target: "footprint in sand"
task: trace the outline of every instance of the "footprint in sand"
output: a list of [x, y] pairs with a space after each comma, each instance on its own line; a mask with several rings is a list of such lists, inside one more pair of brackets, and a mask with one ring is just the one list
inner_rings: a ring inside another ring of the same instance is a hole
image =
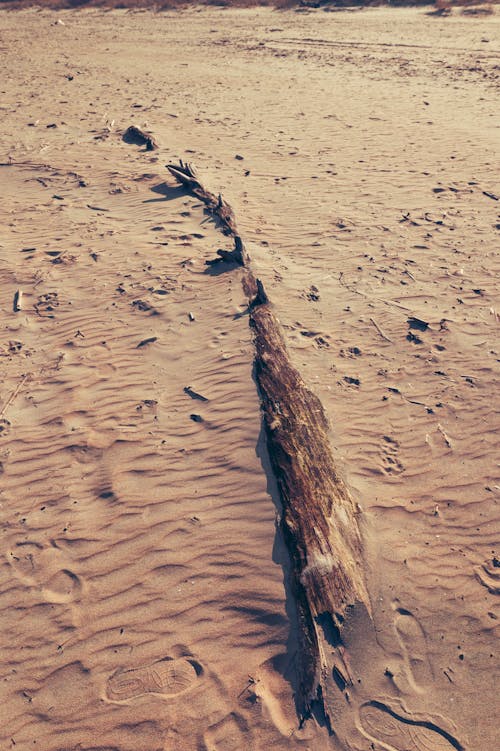
[[103, 449], [95, 448], [85, 444], [74, 444], [69, 446], [65, 449], [76, 462], [80, 464], [87, 464], [97, 462], [103, 456]]
[[297, 716], [291, 696], [290, 682], [285, 678], [285, 673], [290, 663], [290, 657], [286, 654], [279, 654], [261, 664], [256, 673], [255, 681], [247, 688], [248, 698], [251, 702], [257, 701], [264, 718], [273, 724], [282, 736], [289, 738], [293, 737], [302, 741], [310, 740], [314, 737], [314, 733], [306, 723], [303, 728], [298, 729]]
[[64, 552], [53, 546], [45, 547], [36, 541], [24, 541], [16, 544], [15, 548], [7, 553], [7, 559], [17, 577], [25, 586], [38, 588], [47, 602], [58, 604], [74, 602], [82, 598], [83, 583], [80, 577], [69, 568], [67, 558]]
[[328, 340], [331, 337], [327, 334], [320, 334], [322, 333], [317, 331], [311, 330], [300, 330], [300, 335], [308, 339], [312, 342], [319, 348], [329, 348], [330, 346]]
[[47, 586], [42, 587], [42, 593], [47, 602], [59, 604], [75, 602], [80, 599], [82, 590], [82, 582], [79, 576], [68, 569], [61, 569], [52, 576], [47, 583]]
[[254, 745], [250, 729], [246, 720], [236, 712], [232, 712], [219, 722], [209, 727], [205, 733], [203, 738], [204, 744], [204, 751], [243, 751], [241, 750], [251, 751], [254, 749]]
[[437, 724], [427, 720], [414, 719], [398, 712], [383, 702], [372, 700], [360, 706], [358, 728], [363, 735], [385, 751], [451, 751], [455, 749], [459, 751], [464, 751], [463, 747], [456, 738]]
[[260, 699], [263, 707], [264, 714], [268, 716], [275, 726], [283, 736], [290, 737], [296, 726], [296, 716], [291, 717], [287, 717], [283, 710], [284, 703], [280, 700], [286, 686], [280, 685], [285, 682], [281, 675], [274, 670], [271, 661], [260, 666], [258, 677], [253, 687], [255, 696]]
[[11, 424], [6, 418], [1, 417], [0, 420], [0, 438], [8, 435]]
[[57, 668], [44, 679], [42, 686], [34, 695], [30, 710], [40, 718], [48, 721], [61, 720], [87, 713], [95, 700], [95, 687], [91, 671], [78, 661], [76, 661]]
[[398, 606], [396, 613], [394, 624], [399, 643], [405, 660], [409, 681], [413, 689], [417, 692], [424, 692], [429, 682], [433, 680], [432, 668], [429, 660], [425, 633], [419, 622], [411, 612]]
[[397, 455], [399, 448], [399, 442], [391, 437], [384, 434], [381, 449], [381, 454], [383, 469], [386, 473], [395, 475], [400, 474], [406, 469], [399, 459]]
[[476, 577], [481, 584], [488, 589], [489, 592], [493, 594], [500, 594], [500, 562], [495, 556], [491, 561], [487, 561], [475, 569]]
[[194, 660], [166, 658], [151, 664], [128, 670], [119, 670], [110, 677], [107, 684], [107, 697], [112, 701], [125, 701], [149, 693], [157, 693], [166, 696], [173, 696], [183, 693], [192, 687], [203, 671], [202, 667]]

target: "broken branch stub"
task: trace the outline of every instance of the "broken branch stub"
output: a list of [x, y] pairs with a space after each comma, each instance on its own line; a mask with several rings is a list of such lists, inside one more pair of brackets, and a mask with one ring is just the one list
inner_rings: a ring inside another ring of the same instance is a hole
[[233, 236], [234, 237], [238, 236], [234, 214], [231, 207], [223, 200], [221, 195], [216, 195], [205, 188], [200, 182], [192, 165], [188, 163], [183, 163], [181, 159], [179, 165], [170, 164], [166, 165], [168, 170], [175, 179], [182, 184], [204, 203], [209, 213], [217, 219], [221, 226], [224, 234]]
[[249, 319], [254, 334], [255, 354], [255, 371], [266, 432], [268, 452], [280, 492], [282, 507], [281, 524], [292, 563], [294, 593], [297, 605], [299, 638], [299, 684], [297, 702], [302, 719], [307, 716], [314, 701], [319, 701], [329, 722], [335, 705], [335, 675], [340, 675], [346, 685], [353, 682], [344, 659], [340, 633], [352, 609], [359, 605], [370, 614], [369, 599], [364, 580], [361, 537], [358, 526], [359, 509], [349, 493], [336, 468], [328, 436], [328, 422], [320, 400], [306, 385], [290, 360], [282, 331], [261, 281], [253, 276], [230, 206], [203, 187], [191, 166], [180, 162], [180, 166], [168, 165], [169, 172], [203, 201], [235, 240], [235, 250], [241, 248], [243, 264], [242, 286], [248, 301]]

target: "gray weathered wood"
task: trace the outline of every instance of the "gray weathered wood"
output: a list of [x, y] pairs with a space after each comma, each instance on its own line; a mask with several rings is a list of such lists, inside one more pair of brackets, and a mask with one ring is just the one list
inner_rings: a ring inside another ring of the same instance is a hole
[[261, 281], [255, 278], [236, 227], [235, 216], [227, 203], [204, 188], [191, 165], [182, 163], [167, 166], [172, 175], [203, 201], [225, 232], [235, 238], [235, 249], [240, 247], [243, 266], [242, 286], [249, 303], [249, 320], [254, 333], [255, 353], [255, 371], [266, 432], [268, 452], [280, 492], [282, 507], [281, 524], [293, 567], [293, 586], [299, 621], [298, 689], [297, 704], [302, 718], [307, 716], [316, 700], [321, 704], [329, 723], [334, 722], [332, 709], [336, 692], [352, 683], [342, 644], [342, 629], [352, 610], [358, 605], [370, 613], [370, 606], [364, 578], [361, 537], [358, 526], [359, 509], [337, 471], [330, 444], [328, 422], [320, 400], [307, 386], [290, 360], [281, 327]]

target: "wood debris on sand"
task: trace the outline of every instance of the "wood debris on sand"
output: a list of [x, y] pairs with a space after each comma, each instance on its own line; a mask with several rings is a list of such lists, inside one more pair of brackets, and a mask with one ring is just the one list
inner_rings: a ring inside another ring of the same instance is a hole
[[155, 150], [159, 148], [156, 141], [152, 135], [142, 130], [136, 126], [129, 126], [123, 134], [123, 140], [127, 143], [132, 143], [145, 146], [147, 151]]
[[293, 567], [293, 588], [297, 606], [299, 638], [297, 707], [303, 721], [318, 702], [330, 726], [339, 684], [345, 688], [352, 683], [342, 644], [342, 629], [352, 612], [359, 607], [370, 613], [370, 606], [364, 578], [361, 538], [358, 525], [359, 508], [349, 493], [336, 468], [328, 436], [328, 422], [320, 400], [307, 386], [290, 360], [281, 327], [262, 284], [252, 273], [249, 258], [237, 229], [235, 217], [229, 203], [204, 188], [191, 164], [166, 165], [172, 176], [203, 202], [226, 235], [232, 236], [243, 267], [242, 285], [249, 304], [249, 320], [254, 334], [255, 352], [255, 370], [266, 431], [268, 452], [280, 492], [282, 507], [281, 524]]

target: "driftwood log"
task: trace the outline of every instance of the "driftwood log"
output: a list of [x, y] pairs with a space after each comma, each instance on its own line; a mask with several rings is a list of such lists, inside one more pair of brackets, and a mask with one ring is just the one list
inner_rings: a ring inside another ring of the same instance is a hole
[[237, 230], [234, 214], [227, 203], [204, 188], [191, 165], [180, 162], [180, 165], [167, 165], [170, 173], [204, 203], [224, 232], [232, 236], [243, 267], [242, 285], [249, 304], [249, 320], [254, 333], [255, 353], [255, 370], [266, 431], [268, 452], [280, 492], [282, 505], [281, 524], [292, 562], [294, 591], [298, 614], [299, 638], [297, 707], [302, 720], [308, 717], [316, 701], [320, 703], [330, 728], [334, 720], [332, 709], [336, 705], [335, 692], [342, 691], [352, 683], [342, 644], [342, 627], [352, 609], [359, 605], [370, 614], [370, 607], [363, 574], [361, 539], [358, 526], [359, 510], [336, 469], [328, 436], [328, 422], [320, 400], [306, 385], [290, 360], [281, 328], [261, 281], [255, 278], [250, 268], [250, 261]]

